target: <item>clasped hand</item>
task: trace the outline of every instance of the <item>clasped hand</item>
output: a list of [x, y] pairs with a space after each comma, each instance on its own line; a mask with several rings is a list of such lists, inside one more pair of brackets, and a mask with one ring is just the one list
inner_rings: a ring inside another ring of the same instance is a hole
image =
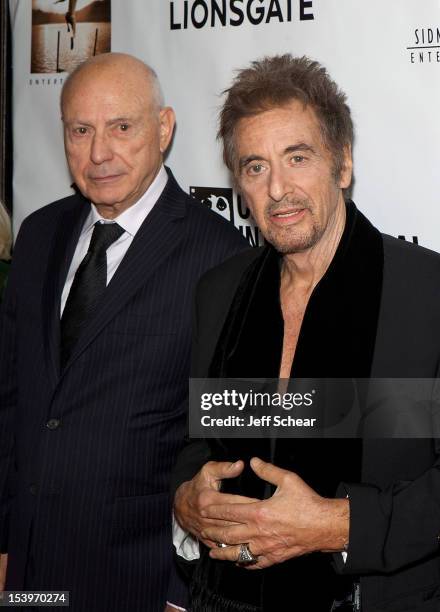
[[[247, 543], [252, 554], [259, 558], [257, 563], [245, 567], [250, 570], [261, 569], [297, 556], [316, 551], [333, 552], [343, 549], [348, 540], [349, 526], [349, 503], [347, 499], [328, 499], [321, 496], [312, 489], [295, 473], [277, 467], [254, 457], [251, 461], [251, 467], [257, 476], [276, 486], [275, 493], [269, 499], [261, 500], [219, 492], [221, 479], [237, 477], [244, 468], [243, 462], [208, 462], [192, 480], [181, 485], [176, 493], [175, 506], [175, 516], [181, 526], [211, 548], [210, 556], [215, 559], [237, 562], [241, 543]], [[216, 545], [220, 542], [228, 545], [222, 549]]]

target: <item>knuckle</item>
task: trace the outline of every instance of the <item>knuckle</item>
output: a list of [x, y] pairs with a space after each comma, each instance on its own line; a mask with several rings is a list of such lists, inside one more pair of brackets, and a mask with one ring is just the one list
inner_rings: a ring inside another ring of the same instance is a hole
[[223, 505], [221, 509], [221, 518], [224, 519], [228, 519], [231, 513], [231, 511], [229, 505]]
[[209, 465], [213, 462], [209, 462], [205, 464], [204, 464], [200, 470], [198, 475], [199, 479], [206, 479], [208, 475], [209, 471]]
[[284, 561], [284, 557], [281, 552], [282, 551], [271, 551], [273, 552], [267, 554], [267, 559], [273, 564], [278, 564]]
[[289, 480], [292, 485], [297, 485], [303, 480], [295, 473], [288, 473]]
[[293, 480], [293, 475], [288, 473], [289, 472], [285, 472], [281, 477], [281, 486], [284, 487], [288, 486], [290, 482], [291, 485]]
[[262, 505], [256, 509], [256, 517], [257, 523], [265, 523], [269, 518], [270, 520], [270, 512], [269, 510], [266, 506]]
[[197, 500], [197, 506], [199, 509], [203, 509], [207, 507], [209, 505], [211, 496], [211, 492], [209, 490], [205, 489], [199, 493]]

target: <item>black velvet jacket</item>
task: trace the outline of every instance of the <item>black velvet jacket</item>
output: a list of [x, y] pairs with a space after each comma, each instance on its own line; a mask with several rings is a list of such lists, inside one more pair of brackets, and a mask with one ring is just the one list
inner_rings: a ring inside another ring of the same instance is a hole
[[[312, 293], [304, 317], [291, 370], [291, 377], [316, 378], [366, 378], [370, 375], [375, 343], [382, 288], [383, 266], [383, 237], [356, 208], [353, 202], [348, 202], [345, 229], [335, 255], [327, 271]], [[295, 610], [328, 611], [333, 600], [343, 598], [353, 579], [337, 575], [332, 567], [332, 555], [319, 553], [297, 558], [261, 571], [247, 571], [232, 564], [210, 560], [205, 548], [193, 578], [191, 612], [257, 611], [274, 612], [289, 606], [289, 597]], [[280, 369], [283, 338], [283, 322], [279, 296], [280, 272], [280, 255], [269, 245], [246, 271], [235, 294], [210, 367], [210, 377], [231, 378], [277, 378]], [[209, 440], [214, 461], [243, 459], [247, 464], [252, 456], [258, 456], [279, 466], [296, 472], [321, 495], [333, 497], [340, 482], [358, 482], [360, 478], [361, 440], [280, 439], [274, 442], [267, 439]], [[265, 499], [273, 493], [273, 489], [254, 475], [248, 466], [240, 477], [224, 482], [224, 491]]]

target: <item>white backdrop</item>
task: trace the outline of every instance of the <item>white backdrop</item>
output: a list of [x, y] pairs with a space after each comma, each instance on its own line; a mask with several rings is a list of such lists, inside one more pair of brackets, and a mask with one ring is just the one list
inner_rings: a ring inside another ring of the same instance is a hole
[[[176, 135], [167, 161], [183, 188], [203, 187], [214, 208], [224, 208], [223, 192], [214, 190], [231, 187], [229, 177], [221, 162], [219, 147], [215, 141], [217, 111], [221, 100], [218, 94], [230, 84], [233, 71], [264, 55], [288, 52], [299, 55], [306, 54], [326, 65], [332, 76], [347, 94], [356, 126], [354, 200], [381, 230], [413, 240], [413, 235], [423, 245], [440, 251], [440, 202], [437, 194], [440, 174], [440, 122], [437, 117], [440, 107], [440, 0], [257, 0], [112, 0], [111, 50], [132, 53], [150, 63], [160, 75], [167, 103], [175, 108], [178, 120]], [[32, 0], [10, 0], [13, 29], [14, 83], [14, 219], [16, 231], [25, 216], [33, 210], [70, 193], [70, 179], [64, 161], [58, 103], [63, 74], [31, 74]], [[234, 222], [239, 226], [245, 224], [238, 213], [234, 194]], [[217, 13], [225, 8], [224, 26]], [[230, 217], [231, 211], [227, 208], [221, 214]]]

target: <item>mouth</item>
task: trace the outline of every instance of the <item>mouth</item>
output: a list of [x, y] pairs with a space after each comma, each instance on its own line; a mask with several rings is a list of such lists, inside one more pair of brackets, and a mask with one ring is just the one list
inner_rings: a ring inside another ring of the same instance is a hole
[[111, 183], [117, 181], [123, 175], [119, 174], [114, 174], [116, 175], [97, 176], [93, 176], [89, 177], [94, 183], [99, 184]]
[[271, 221], [277, 224], [290, 224], [299, 222], [304, 216], [308, 208], [298, 208], [296, 209], [286, 209], [280, 210], [274, 213], [270, 214]]

